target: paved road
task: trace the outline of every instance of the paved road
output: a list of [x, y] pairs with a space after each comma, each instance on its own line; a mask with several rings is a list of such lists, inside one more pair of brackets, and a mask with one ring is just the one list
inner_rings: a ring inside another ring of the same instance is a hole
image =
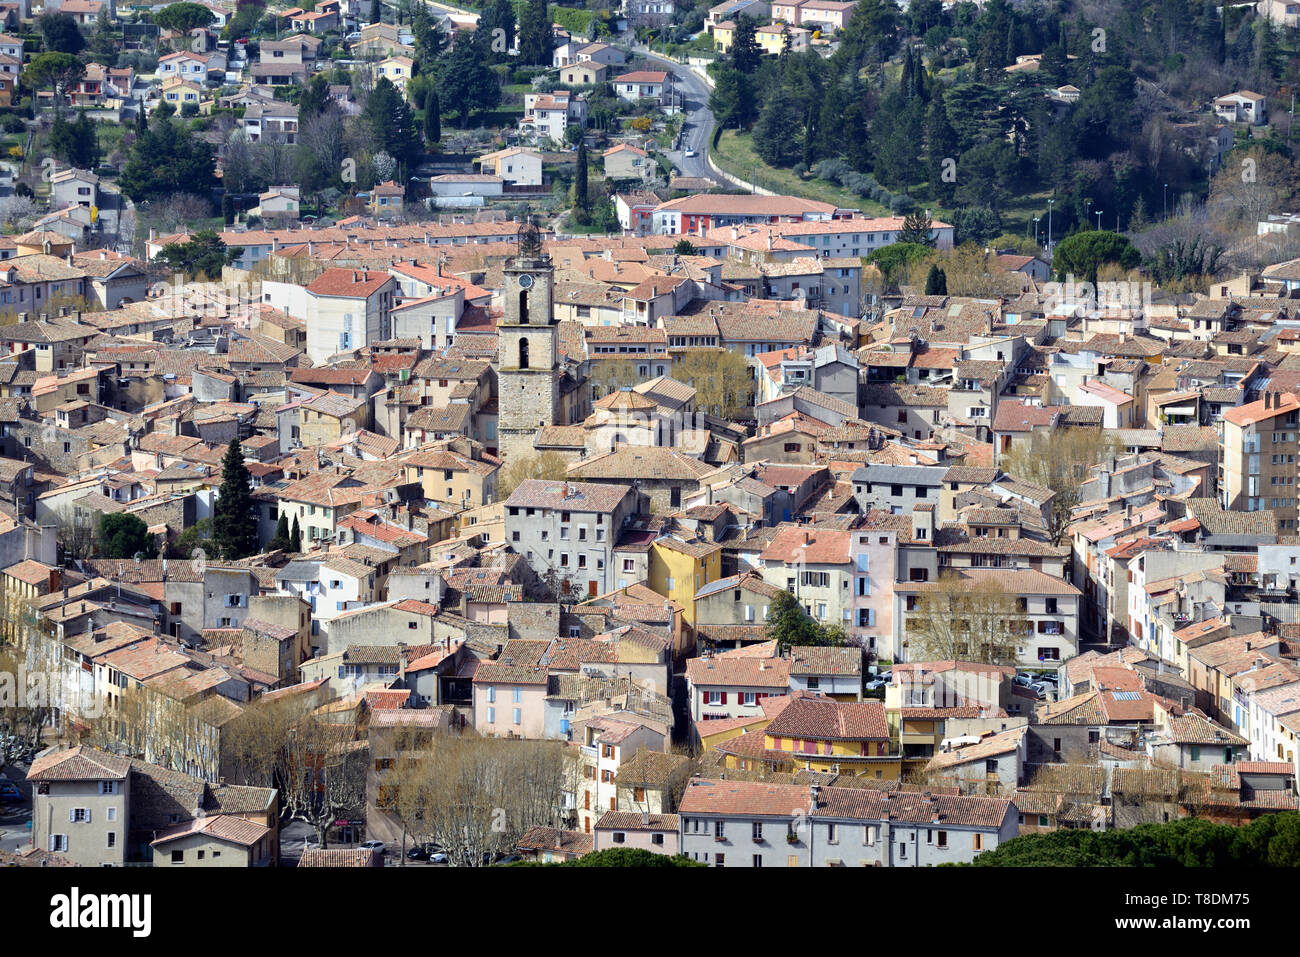
[[9, 852], [20, 852], [29, 846], [31, 838], [30, 828], [32, 809], [30, 785], [25, 780], [27, 766], [8, 765], [0, 773], [0, 777], [17, 784], [23, 795], [23, 802], [0, 804], [0, 849]]
[[[720, 179], [707, 164], [707, 151], [716, 123], [708, 105], [711, 93], [709, 87], [699, 75], [684, 65], [637, 47], [635, 53], [660, 65], [674, 75], [675, 91], [683, 95], [684, 113], [684, 149], [680, 151], [669, 151], [665, 154], [683, 175], [705, 178], [718, 183]], [[684, 156], [686, 151], [694, 151], [696, 155], [692, 157]]]

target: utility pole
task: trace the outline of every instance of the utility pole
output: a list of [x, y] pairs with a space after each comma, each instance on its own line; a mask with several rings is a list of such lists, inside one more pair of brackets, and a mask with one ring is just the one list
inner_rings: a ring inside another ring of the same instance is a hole
[[1048, 239], [1047, 250], [1049, 260], [1050, 260], [1053, 246], [1052, 235], [1052, 212], [1055, 199], [1048, 199], [1049, 213]]

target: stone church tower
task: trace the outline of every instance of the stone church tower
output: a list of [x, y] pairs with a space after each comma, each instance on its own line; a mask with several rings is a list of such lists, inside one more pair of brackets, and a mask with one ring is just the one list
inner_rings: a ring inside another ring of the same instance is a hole
[[504, 268], [504, 314], [498, 325], [498, 450], [506, 459], [533, 454], [536, 435], [541, 427], [557, 424], [560, 404], [560, 381], [562, 374], [559, 361], [558, 332], [553, 312], [554, 269], [550, 257], [542, 252], [540, 233], [535, 225], [526, 224], [519, 231], [519, 254], [507, 262]]

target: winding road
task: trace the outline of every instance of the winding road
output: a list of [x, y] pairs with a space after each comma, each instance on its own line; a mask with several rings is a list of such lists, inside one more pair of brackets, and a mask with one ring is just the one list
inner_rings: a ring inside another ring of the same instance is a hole
[[[673, 75], [675, 92], [682, 94], [684, 117], [684, 150], [665, 152], [683, 176], [700, 177], [719, 183], [719, 177], [709, 166], [707, 160], [709, 144], [714, 131], [715, 119], [709, 108], [711, 90], [698, 73], [684, 65], [639, 47], [634, 49], [635, 53], [661, 66]], [[691, 157], [684, 155], [688, 151], [694, 151], [695, 155]]]

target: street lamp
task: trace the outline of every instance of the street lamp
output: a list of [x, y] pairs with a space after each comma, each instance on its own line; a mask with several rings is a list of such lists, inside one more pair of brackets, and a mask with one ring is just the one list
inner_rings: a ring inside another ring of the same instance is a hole
[[1039, 227], [1040, 217], [1036, 216], [1033, 220], [1034, 224], [1035, 234], [1034, 232], [1035, 245], [1037, 246], [1039, 243]]
[[1168, 185], [1166, 182], [1163, 186], [1163, 196], [1164, 218], [1168, 219], [1167, 218], [1168, 214], [1167, 209], [1167, 193]]
[[1096, 214], [1098, 221], [1098, 231], [1101, 231], [1102, 227], [1101, 226], [1101, 222], [1102, 210], [1098, 210]]
[[1050, 261], [1053, 243], [1052, 238], [1052, 208], [1053, 210], [1054, 199], [1048, 199], [1049, 212], [1048, 241], [1047, 253]]

